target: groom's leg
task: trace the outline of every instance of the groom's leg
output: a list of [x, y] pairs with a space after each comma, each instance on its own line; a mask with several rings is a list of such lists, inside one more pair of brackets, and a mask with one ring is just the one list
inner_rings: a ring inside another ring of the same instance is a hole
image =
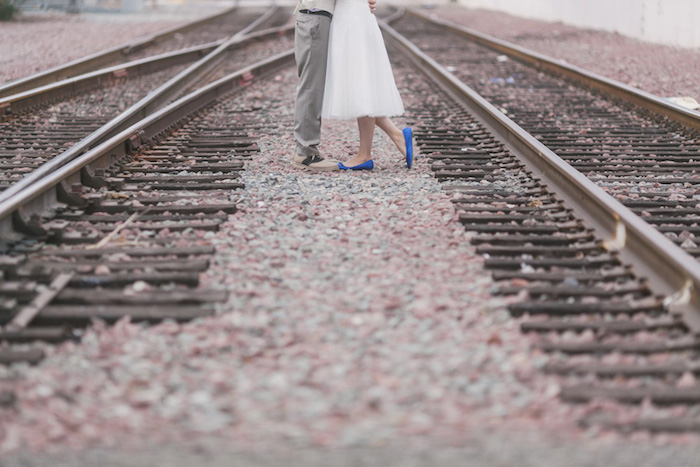
[[331, 19], [325, 16], [299, 13], [296, 24], [295, 35], [295, 57], [298, 69], [299, 79], [295, 109], [295, 118], [294, 135], [297, 143], [296, 150], [298, 155], [303, 156], [298, 162], [306, 160], [308, 168], [317, 168], [308, 165], [315, 165], [320, 158], [318, 147], [320, 142], [321, 126], [321, 116], [327, 64], [328, 42]]

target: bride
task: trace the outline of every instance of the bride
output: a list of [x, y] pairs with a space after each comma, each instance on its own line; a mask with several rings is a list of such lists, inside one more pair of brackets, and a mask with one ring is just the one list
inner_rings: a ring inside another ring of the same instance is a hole
[[328, 53], [328, 61], [322, 110], [322, 119], [357, 119], [360, 137], [360, 147], [357, 155], [344, 163], [337, 164], [341, 170], [371, 170], [374, 166], [371, 153], [375, 125], [386, 133], [405, 157], [407, 168], [411, 168], [413, 159], [412, 128], [398, 130], [389, 117], [404, 114], [404, 107], [395, 82], [383, 38], [376, 19], [371, 12], [366, 0], [337, 0], [331, 24]]

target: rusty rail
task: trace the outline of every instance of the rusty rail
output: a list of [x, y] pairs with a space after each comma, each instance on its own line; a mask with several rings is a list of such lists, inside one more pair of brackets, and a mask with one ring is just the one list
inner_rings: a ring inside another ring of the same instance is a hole
[[274, 16], [278, 12], [278, 7], [273, 7], [247, 27], [221, 44], [214, 50], [153, 91], [121, 114], [87, 137], [75, 144], [69, 149], [38, 168], [0, 194], [0, 203], [10, 199], [16, 194], [29, 187], [34, 183], [41, 180], [58, 168], [68, 163], [83, 153], [105, 141], [126, 128], [161, 108], [223, 60], [225, 53], [248, 42], [291, 32], [292, 27], [275, 28], [254, 33], [250, 33]]
[[42, 86], [92, 71], [122, 58], [132, 52], [168, 38], [216, 20], [234, 12], [239, 7], [235, 6], [224, 10], [184, 24], [171, 27], [159, 32], [145, 36], [73, 61], [41, 72], [0, 85], [0, 99]]
[[700, 112], [690, 110], [667, 101], [655, 95], [601, 75], [583, 69], [565, 62], [488, 35], [461, 25], [425, 14], [414, 9], [408, 9], [407, 13], [423, 20], [431, 22], [449, 31], [457, 34], [485, 47], [505, 55], [539, 70], [554, 74], [629, 103], [665, 117], [682, 125], [700, 131]]
[[215, 42], [187, 48], [112, 66], [48, 84], [9, 96], [0, 99], [0, 116], [11, 114], [16, 114], [30, 108], [51, 102], [98, 86], [113, 79], [131, 77], [149, 73], [165, 68], [195, 61], [212, 51], [222, 44], [223, 40]]
[[524, 160], [529, 169], [547, 185], [554, 187], [572, 210], [598, 233], [601, 238], [608, 239], [606, 244], [609, 249], [617, 251], [622, 259], [634, 265], [637, 276], [648, 278], [654, 291], [667, 297], [665, 303], [670, 312], [682, 316], [687, 326], [696, 333], [700, 333], [700, 264], [663, 235], [593, 183], [516, 124], [486, 100], [392, 28], [385, 23], [381, 25], [388, 40], [403, 52], [418, 68], [481, 120], [485, 126], [502, 140], [505, 146]]
[[42, 229], [39, 216], [64, 202], [70, 202], [70, 187], [75, 183], [80, 184], [85, 180], [99, 178], [95, 173], [97, 169], [108, 167], [115, 162], [129, 154], [146, 142], [175, 125], [183, 119], [214, 101], [221, 96], [249, 83], [253, 78], [293, 62], [292, 50], [274, 56], [235, 72], [181, 98], [158, 111], [142, 119], [90, 150], [31, 184], [23, 191], [0, 203], [0, 238], [7, 239], [17, 237], [19, 232], [30, 231], [41, 235]]

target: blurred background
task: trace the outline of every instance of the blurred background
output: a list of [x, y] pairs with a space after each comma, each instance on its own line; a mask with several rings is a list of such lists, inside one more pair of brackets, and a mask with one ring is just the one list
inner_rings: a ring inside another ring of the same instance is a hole
[[520, 0], [459, 0], [459, 4], [468, 7], [503, 11], [513, 15], [547, 21], [558, 21], [575, 26], [615, 32], [651, 42], [688, 47], [700, 47], [700, 1], [695, 0]]
[[[656, 43], [688, 47], [700, 47], [700, 1], [696, 0], [487, 0], [431, 0], [427, 3], [419, 0], [380, 0], [380, 4], [423, 6], [452, 5], [501, 11], [522, 17], [554, 22], [558, 21], [575, 26], [613, 32]], [[212, 0], [0, 0], [0, 2], [10, 2], [23, 11], [62, 11], [75, 13], [82, 12], [141, 12], [166, 11], [179, 8], [209, 10], [234, 4], [259, 6], [272, 4], [293, 5], [295, 0], [222, 0], [218, 1]]]

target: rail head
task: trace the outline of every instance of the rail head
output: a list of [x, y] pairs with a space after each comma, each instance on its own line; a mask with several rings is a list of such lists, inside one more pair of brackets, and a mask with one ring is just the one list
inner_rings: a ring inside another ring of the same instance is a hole
[[506, 55], [531, 67], [557, 75], [645, 109], [689, 128], [700, 131], [700, 112], [688, 109], [668, 101], [658, 96], [596, 73], [581, 68], [566, 62], [489, 35], [435, 16], [410, 8], [406, 12], [413, 16], [432, 23], [497, 52]]
[[508, 149], [522, 156], [527, 167], [545, 184], [556, 188], [556, 193], [563, 198], [567, 205], [595, 231], [609, 249], [617, 251], [621, 259], [634, 265], [638, 276], [648, 279], [652, 290], [667, 297], [665, 304], [670, 312], [681, 315], [689, 328], [700, 335], [700, 263], [639, 217], [580, 173], [447, 70], [387, 24], [381, 23], [389, 41], [406, 54], [417, 67], [437, 83], [480, 120], [492, 133], [500, 138]]

